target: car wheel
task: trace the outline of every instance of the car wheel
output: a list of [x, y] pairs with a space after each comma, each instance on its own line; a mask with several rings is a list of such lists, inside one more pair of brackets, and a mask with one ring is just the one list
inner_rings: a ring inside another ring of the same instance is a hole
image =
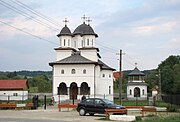
[[85, 109], [81, 108], [79, 111], [79, 115], [82, 116], [84, 116], [86, 114]]
[[94, 116], [94, 113], [89, 113], [90, 116]]

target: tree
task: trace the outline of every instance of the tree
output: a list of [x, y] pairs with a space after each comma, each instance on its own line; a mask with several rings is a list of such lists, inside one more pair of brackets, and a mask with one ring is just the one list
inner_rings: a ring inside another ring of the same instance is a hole
[[180, 56], [169, 56], [165, 61], [161, 62], [162, 63], [158, 65], [160, 66], [157, 68], [161, 70], [161, 74], [162, 90], [163, 93], [172, 94], [179, 94], [180, 92]]

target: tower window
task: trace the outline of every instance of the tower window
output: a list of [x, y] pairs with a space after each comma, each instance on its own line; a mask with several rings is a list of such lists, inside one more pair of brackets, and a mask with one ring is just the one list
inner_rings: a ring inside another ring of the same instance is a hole
[[70, 46], [70, 39], [68, 39], [68, 46]]
[[87, 44], [89, 47], [89, 39], [87, 39]]
[[64, 70], [62, 68], [61, 73], [62, 74], [64, 74]]
[[86, 74], [86, 69], [84, 69], [83, 72], [83, 74]]
[[92, 40], [92, 47], [93, 45], [93, 38]]
[[132, 95], [132, 90], [130, 88], [130, 95]]
[[102, 77], [105, 77], [105, 74], [102, 74]]
[[74, 69], [72, 69], [71, 74], [75, 74], [76, 72], [76, 70]]
[[65, 42], [66, 42], [64, 38], [64, 45], [65, 47]]
[[109, 74], [109, 78], [111, 78], [111, 74]]

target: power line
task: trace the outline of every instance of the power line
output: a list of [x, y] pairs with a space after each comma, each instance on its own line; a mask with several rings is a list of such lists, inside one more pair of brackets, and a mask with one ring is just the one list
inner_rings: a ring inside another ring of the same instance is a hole
[[1, 4], [2, 5], [6, 7], [7, 8], [8, 8], [21, 15], [28, 18], [29, 19], [31, 19], [37, 23], [50, 29], [54, 31], [58, 31], [57, 30], [59, 31], [59, 29], [54, 29], [56, 28], [52, 29], [53, 28], [48, 25], [48, 24], [41, 21], [36, 18], [36, 20], [32, 18], [34, 17], [32, 16], [31, 16], [28, 14], [24, 12], [19, 9], [17, 9], [17, 8], [13, 6], [8, 3], [1, 0], [0, 0]]
[[60, 24], [52, 19], [42, 14], [37, 11], [33, 10], [32, 8], [25, 4], [17, 0], [13, 1], [15, 0], [11, 0], [12, 2], [20, 6], [26, 10], [41, 18], [44, 19], [52, 24], [56, 26], [60, 26]]
[[15, 29], [27, 34], [32, 36], [41, 40], [43, 40], [52, 44], [58, 45], [57, 44], [57, 43], [52, 42], [39, 36], [33, 34], [23, 30], [24, 29], [21, 29], [9, 24], [0, 20], [1, 24], [2, 22], [3, 24]]

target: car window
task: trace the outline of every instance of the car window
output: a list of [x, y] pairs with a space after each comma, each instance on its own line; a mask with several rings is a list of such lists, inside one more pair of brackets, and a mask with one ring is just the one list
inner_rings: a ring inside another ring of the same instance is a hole
[[99, 99], [95, 99], [95, 104], [103, 104], [104, 102], [103, 101]]
[[86, 102], [86, 104], [93, 104], [93, 99], [87, 99]]

